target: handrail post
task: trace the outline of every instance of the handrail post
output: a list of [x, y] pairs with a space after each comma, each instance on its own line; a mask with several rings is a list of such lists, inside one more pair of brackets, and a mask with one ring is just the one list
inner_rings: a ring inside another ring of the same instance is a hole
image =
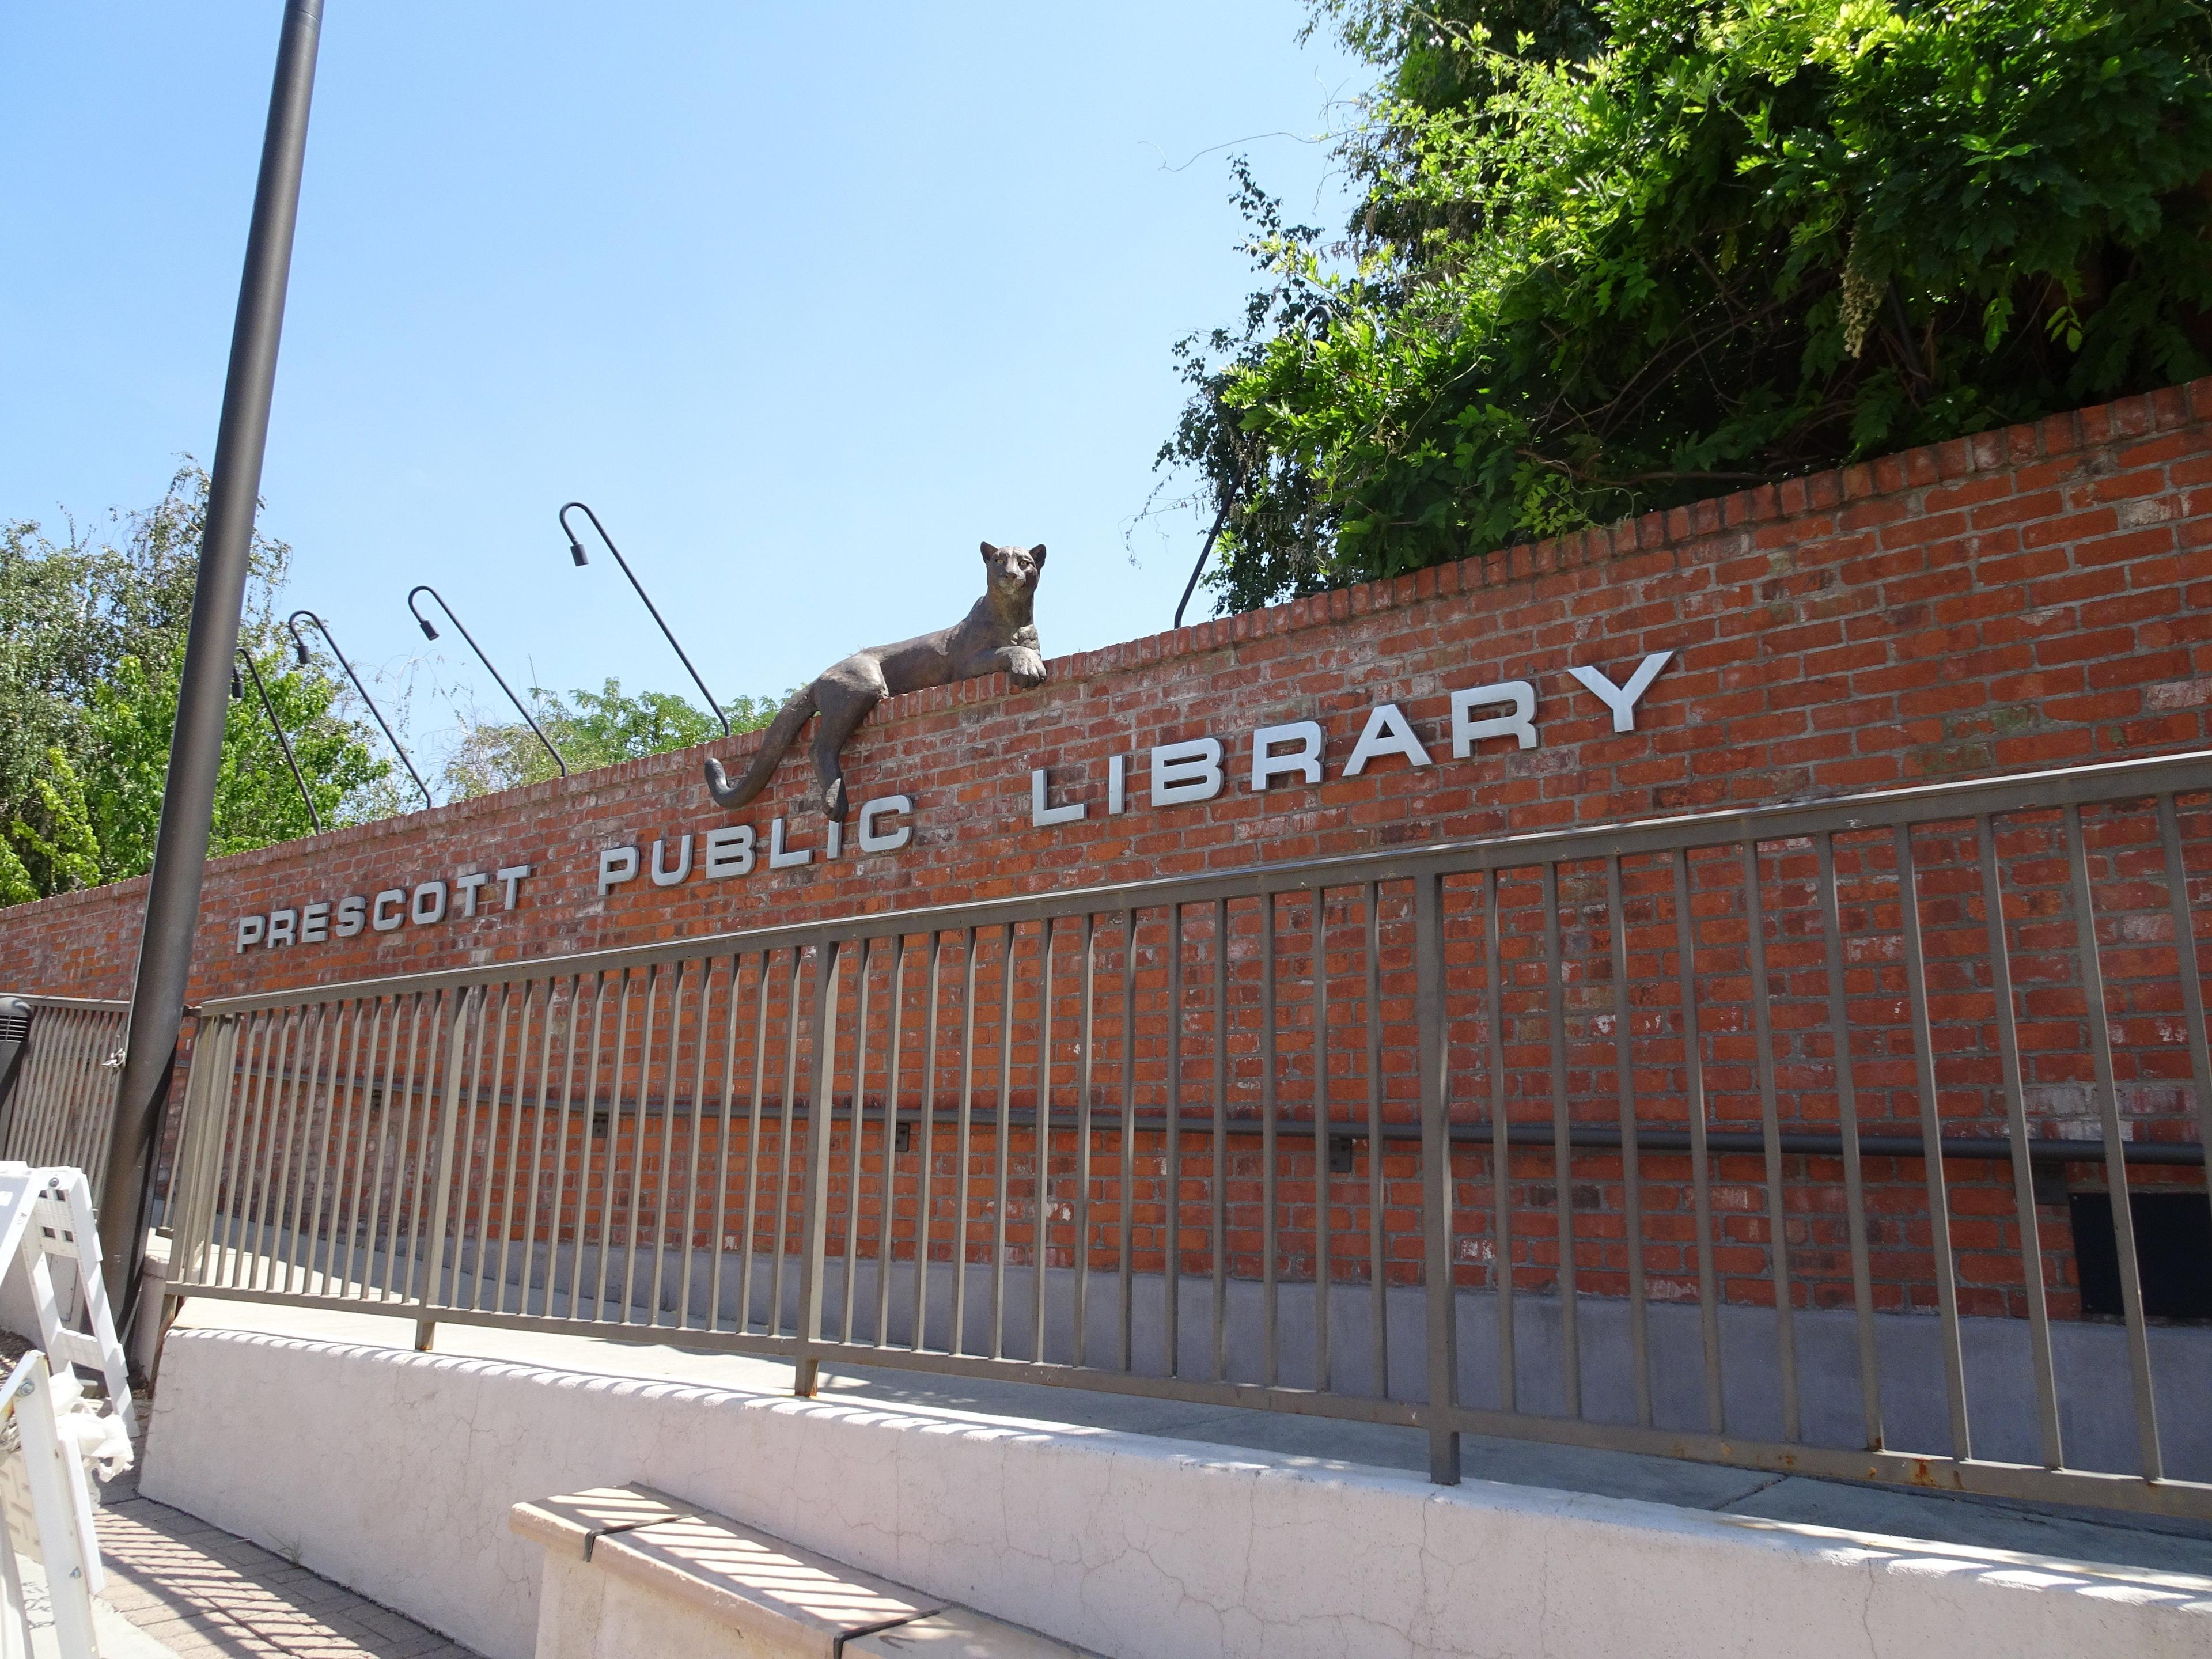
[[224, 1063], [233, 1050], [235, 1018], [219, 1017], [204, 1023], [195, 1035], [184, 1094], [167, 1216], [173, 1239], [169, 1281], [172, 1285], [194, 1273], [194, 1255], [200, 1249], [203, 1227], [200, 1213], [212, 1172], [208, 1147], [219, 1139], [220, 1109], [210, 1109], [210, 1100], [216, 1096], [218, 1078], [227, 1078]]
[[1452, 1181], [1446, 1053], [1441, 875], [1425, 871], [1415, 878], [1415, 971], [1421, 1118], [1422, 1214], [1425, 1316], [1427, 1401], [1420, 1410], [1429, 1437], [1431, 1480], [1437, 1485], [1460, 1484], [1460, 1435], [1451, 1425], [1456, 1392], [1456, 1312], [1451, 1261]]
[[[801, 1226], [800, 1302], [793, 1394], [811, 1398], [818, 1387], [819, 1358], [814, 1349], [820, 1343], [826, 1258], [826, 1237], [830, 1133], [834, 1116], [832, 1094], [835, 1078], [839, 945], [834, 939], [817, 945], [811, 1037], [811, 1098], [809, 1103], [807, 1163]], [[786, 1134], [793, 1120], [790, 1104], [786, 1103]]]
[[[439, 1147], [433, 1177], [428, 1269], [420, 1301], [426, 1308], [434, 1301], [446, 1262], [446, 1229], [467, 1024], [471, 1011], [480, 1006], [484, 988], [475, 985], [455, 991], [445, 1055], [445, 1073], [442, 1084]], [[426, 1319], [416, 1321], [416, 1350], [429, 1352], [436, 1322]]]

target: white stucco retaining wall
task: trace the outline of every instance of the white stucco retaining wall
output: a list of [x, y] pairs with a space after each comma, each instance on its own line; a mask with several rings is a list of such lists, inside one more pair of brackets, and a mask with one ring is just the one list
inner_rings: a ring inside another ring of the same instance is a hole
[[178, 1330], [168, 1337], [142, 1489], [389, 1604], [498, 1659], [526, 1659], [534, 1641], [539, 1553], [507, 1530], [512, 1503], [594, 1486], [642, 1481], [909, 1584], [1123, 1659], [1367, 1659], [1367, 1656], [1559, 1656], [1561, 1659], [1856, 1659], [1856, 1656], [2212, 1656], [2212, 1583], [2153, 1572], [2081, 1569], [2005, 1553], [1902, 1542], [1637, 1503], [1480, 1483], [1445, 1490], [1390, 1472], [1327, 1473], [1190, 1443], [884, 1409], [238, 1332]]

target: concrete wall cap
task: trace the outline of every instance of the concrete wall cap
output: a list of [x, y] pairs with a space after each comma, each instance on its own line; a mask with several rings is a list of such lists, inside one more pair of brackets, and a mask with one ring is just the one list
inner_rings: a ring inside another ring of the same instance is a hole
[[1098, 1659], [1092, 1650], [1072, 1646], [1026, 1628], [993, 1619], [968, 1608], [955, 1607], [939, 1613], [847, 1641], [842, 1650], [842, 1659]]
[[514, 1504], [508, 1514], [509, 1530], [551, 1551], [581, 1560], [591, 1559], [592, 1540], [604, 1534], [675, 1519], [689, 1511], [687, 1507], [646, 1486], [602, 1487]]
[[517, 1504], [510, 1511], [510, 1529], [527, 1539], [705, 1613], [715, 1622], [760, 1638], [768, 1652], [816, 1653], [835, 1659], [844, 1640], [858, 1633], [942, 1612], [947, 1603], [720, 1515], [691, 1506], [648, 1486], [605, 1487]]

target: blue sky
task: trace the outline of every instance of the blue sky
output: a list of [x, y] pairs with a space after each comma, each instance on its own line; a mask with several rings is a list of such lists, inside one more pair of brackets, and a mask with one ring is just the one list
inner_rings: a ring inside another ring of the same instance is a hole
[[[411, 583], [433, 580], [514, 682], [690, 689], [611, 560], [572, 568], [554, 514], [572, 496], [595, 506], [720, 696], [782, 691], [846, 652], [952, 622], [979, 590], [981, 539], [1049, 544], [1038, 618], [1048, 655], [1164, 629], [1204, 529], [1186, 512], [1131, 526], [1158, 480], [1151, 462], [1182, 401], [1169, 349], [1182, 333], [1232, 318], [1251, 283], [1229, 193], [1228, 156], [1244, 151], [1296, 216], [1336, 226], [1345, 210], [1322, 133], [1361, 81], [1328, 41], [1297, 42], [1297, 0], [1050, 6], [447, 4], [329, 0], [264, 489], [264, 528], [295, 546], [291, 599], [323, 612], [360, 664], [416, 684], [413, 729], [433, 753], [452, 717], [435, 689], [498, 698], [474, 663], [422, 641], [403, 609]], [[154, 501], [179, 455], [210, 459], [280, 7], [210, 4], [11, 5], [0, 11], [0, 152], [10, 243], [0, 283], [0, 518], [84, 519]]]

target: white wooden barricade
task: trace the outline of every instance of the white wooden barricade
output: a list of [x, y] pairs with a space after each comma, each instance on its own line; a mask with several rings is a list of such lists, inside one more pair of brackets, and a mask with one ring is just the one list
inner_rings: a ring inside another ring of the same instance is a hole
[[[40, 1327], [42, 1350], [26, 1354], [0, 1386], [0, 1587], [7, 1603], [0, 1621], [0, 1659], [28, 1659], [30, 1620], [16, 1561], [18, 1551], [43, 1563], [61, 1659], [98, 1659], [91, 1600], [103, 1587], [87, 1466], [96, 1463], [106, 1475], [129, 1467], [133, 1460], [127, 1365], [106, 1297], [88, 1182], [81, 1170], [0, 1162], [0, 1277], [20, 1259], [25, 1267]], [[74, 1328], [62, 1317], [51, 1264], [55, 1256], [74, 1262], [87, 1330]], [[75, 1370], [80, 1365], [98, 1371], [106, 1390], [104, 1402], [88, 1400]]]

